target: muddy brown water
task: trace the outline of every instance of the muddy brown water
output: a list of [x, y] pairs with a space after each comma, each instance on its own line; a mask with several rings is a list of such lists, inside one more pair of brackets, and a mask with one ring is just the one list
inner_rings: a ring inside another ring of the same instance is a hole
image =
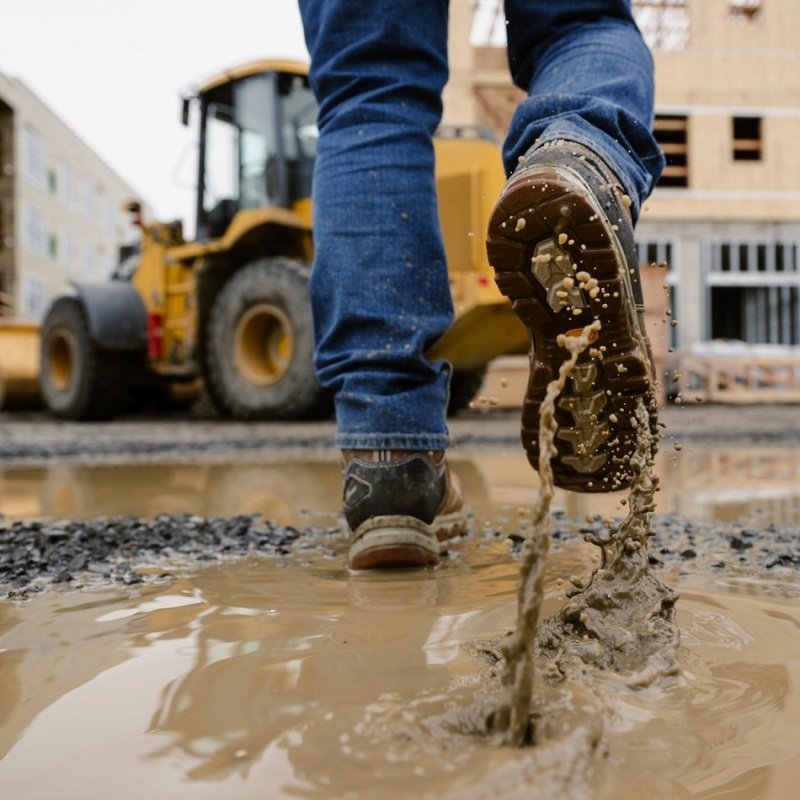
[[[175, 565], [169, 578], [137, 589], [45, 593], [23, 603], [0, 603], [0, 789], [13, 800], [167, 797], [174, 798], [519, 798], [795, 798], [800, 771], [800, 586], [794, 574], [763, 575], [733, 570], [713, 575], [668, 571], [660, 577], [681, 594], [676, 613], [681, 635], [677, 671], [643, 688], [633, 688], [617, 675], [593, 673], [555, 688], [538, 683], [533, 705], [548, 733], [542, 746], [521, 749], [494, 747], [469, 715], [498, 681], [490, 647], [516, 624], [519, 567], [506, 544], [482, 531], [520, 528], [519, 504], [531, 504], [536, 478], [516, 452], [457, 453], [455, 464], [476, 514], [474, 531], [436, 571], [358, 575], [345, 571], [346, 539], [280, 558], [249, 558], [203, 569]], [[97, 466], [61, 463], [0, 469], [0, 498], [9, 516], [90, 516], [119, 513], [191, 512], [211, 516], [257, 511], [288, 524], [335, 525], [340, 483], [335, 458], [299, 458], [278, 463], [219, 463]], [[720, 447], [672, 454], [662, 443], [660, 509], [720, 520], [753, 516], [763, 522], [796, 522], [797, 457], [791, 448]], [[597, 548], [578, 540], [548, 556], [543, 618], [565, 608], [569, 578], [597, 567]], [[561, 493], [553, 504], [573, 516], [620, 513], [623, 496], [587, 497]]]
[[[339, 540], [335, 557], [293, 555], [282, 559], [247, 559], [190, 573], [132, 592], [100, 590], [42, 595], [24, 604], [0, 604], [0, 786], [9, 798], [216, 798], [528, 797], [665, 798], [795, 798], [800, 765], [800, 614], [797, 584], [789, 580], [760, 581], [733, 575], [704, 581], [702, 590], [667, 577], [679, 589], [680, 673], [638, 691], [613, 676], [553, 692], [539, 702], [551, 717], [569, 720], [545, 748], [499, 748], [472, 734], [460, 714], [486, 686], [487, 665], [475, 645], [513, 628], [519, 569], [502, 544], [475, 536], [458, 545], [458, 554], [438, 570], [409, 574], [349, 575], [343, 567], [346, 543]], [[564, 604], [563, 577], [590, 568], [594, 547], [578, 544], [549, 556], [544, 614], [552, 614]]]

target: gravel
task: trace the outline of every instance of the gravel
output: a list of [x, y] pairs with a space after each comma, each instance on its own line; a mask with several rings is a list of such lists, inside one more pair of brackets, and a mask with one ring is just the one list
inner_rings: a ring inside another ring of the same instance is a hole
[[58, 586], [75, 589], [98, 584], [130, 586], [163, 577], [180, 565], [192, 568], [250, 554], [265, 556], [282, 556], [304, 545], [299, 540], [316, 540], [304, 546], [319, 548], [326, 538], [331, 539], [336, 532], [315, 528], [299, 530], [265, 521], [257, 515], [244, 515], [231, 518], [206, 518], [189, 515], [160, 515], [151, 520], [134, 517], [106, 517], [87, 520], [24, 521], [0, 525], [0, 598], [24, 599], [32, 594]]
[[[164, 514], [153, 519], [134, 517], [104, 517], [95, 519], [4, 522], [0, 515], [0, 598], [20, 599], [48, 588], [76, 588], [99, 584], [134, 585], [166, 573], [181, 565], [195, 566], [250, 554], [280, 557], [308, 546], [329, 553], [341, 530], [285, 527], [255, 516], [238, 516], [228, 519]], [[67, 461], [71, 463], [122, 463], [209, 459], [222, 454], [235, 457], [272, 455], [282, 458], [293, 449], [333, 451], [333, 422], [295, 424], [241, 423], [167, 417], [91, 424], [57, 422], [43, 414], [0, 414], [0, 457], [6, 466]], [[702, 574], [738, 570], [794, 576], [800, 568], [800, 527], [702, 521], [671, 515], [654, 515], [652, 521], [655, 534], [648, 551], [654, 568], [678, 568], [681, 572]], [[660, 414], [669, 436], [680, 436], [682, 441], [793, 442], [800, 440], [800, 418], [794, 406], [748, 407], [668, 407]], [[488, 413], [466, 413], [451, 421], [452, 436], [461, 447], [518, 443], [518, 411], [495, 411]], [[554, 543], [572, 541], [581, 533], [603, 534], [604, 524], [591, 524], [556, 516], [553, 534]], [[520, 536], [512, 538], [512, 552], [519, 547]], [[506, 536], [489, 532], [474, 535]]]
[[[134, 517], [108, 517], [78, 521], [26, 521], [0, 525], [0, 598], [23, 599], [47, 589], [109, 585], [130, 586], [170, 575], [176, 567], [196, 569], [204, 565], [249, 555], [280, 557], [307, 548], [333, 557], [333, 546], [343, 535], [339, 528], [292, 528], [269, 522], [256, 515], [228, 518], [206, 518], [189, 515], [162, 515], [150, 520]], [[684, 574], [740, 572], [781, 577], [796, 575], [800, 569], [800, 528], [768, 525], [761, 529], [732, 523], [700, 522], [675, 515], [653, 515], [652, 526], [655, 533], [649, 548], [651, 565], [656, 569], [676, 569]], [[589, 524], [556, 514], [552, 534], [555, 547], [573, 543], [580, 534], [603, 535], [607, 527], [600, 522]], [[510, 540], [512, 553], [518, 552], [523, 536], [489, 531], [473, 534]]]

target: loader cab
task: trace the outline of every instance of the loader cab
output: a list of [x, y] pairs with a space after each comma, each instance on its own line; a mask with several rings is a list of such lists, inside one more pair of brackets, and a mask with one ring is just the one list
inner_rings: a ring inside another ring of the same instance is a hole
[[238, 211], [273, 206], [290, 209], [299, 201], [310, 197], [312, 174], [317, 142], [317, 103], [310, 89], [304, 65], [285, 65], [281, 68], [257, 63], [225, 75], [207, 85], [199, 93], [201, 116], [199, 159], [199, 185], [197, 209], [197, 237], [202, 240], [216, 239], [223, 235]]

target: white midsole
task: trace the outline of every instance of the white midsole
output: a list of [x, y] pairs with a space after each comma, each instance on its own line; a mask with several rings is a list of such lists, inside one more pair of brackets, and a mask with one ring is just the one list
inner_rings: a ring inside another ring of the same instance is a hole
[[441, 551], [441, 546], [434, 532], [434, 528], [413, 517], [404, 515], [390, 515], [371, 518], [363, 523], [356, 531], [354, 535], [354, 541], [350, 548], [349, 555], [351, 560], [356, 556], [368, 549], [384, 546], [416, 546], [438, 556]]

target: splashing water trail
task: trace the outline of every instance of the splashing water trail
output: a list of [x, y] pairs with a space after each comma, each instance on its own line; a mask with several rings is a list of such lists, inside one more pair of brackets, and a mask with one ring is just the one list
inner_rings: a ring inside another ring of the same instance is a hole
[[546, 556], [549, 548], [550, 518], [550, 507], [554, 492], [553, 474], [551, 460], [556, 454], [555, 437], [557, 430], [555, 415], [555, 405], [580, 354], [589, 346], [591, 333], [599, 329], [599, 320], [584, 328], [578, 337], [559, 336], [559, 344], [569, 351], [570, 357], [561, 364], [558, 377], [549, 384], [540, 411], [540, 445], [539, 466], [540, 484], [533, 511], [533, 530], [525, 540], [522, 551], [521, 580], [518, 595], [518, 618], [516, 631], [499, 646], [506, 664], [503, 675], [504, 697], [494, 715], [493, 724], [495, 735], [504, 744], [519, 746], [531, 741], [530, 711], [534, 679], [533, 653], [530, 644], [534, 638], [539, 619], [542, 602]]
[[[551, 460], [556, 453], [554, 441], [556, 433], [555, 403], [581, 353], [589, 346], [591, 332], [598, 329], [599, 321], [585, 327], [579, 337], [561, 337], [558, 343], [569, 351], [569, 357], [562, 365], [557, 379], [550, 383], [541, 410], [539, 474], [541, 481], [534, 508], [532, 531], [523, 544], [516, 630], [498, 644], [496, 656], [503, 661], [501, 697], [487, 723], [496, 742], [517, 747], [541, 740], [534, 728], [532, 706], [535, 671], [546, 675], [548, 685], [558, 685], [572, 678], [583, 684], [594, 682], [593, 674], [619, 674], [628, 688], [647, 686], [662, 676], [678, 672], [677, 649], [679, 636], [674, 607], [678, 595], [651, 573], [647, 552], [647, 541], [651, 535], [650, 518], [658, 482], [652, 471], [655, 439], [650, 427], [650, 414], [641, 399], [634, 410], [637, 424], [637, 444], [628, 466], [632, 477], [627, 518], [615, 529], [610, 524], [607, 539], [590, 535], [585, 538], [601, 550], [600, 564], [585, 583], [576, 579], [565, 606], [537, 628], [543, 597], [545, 562], [549, 547], [550, 507], [554, 493]], [[602, 710], [596, 707], [597, 722], [601, 724]]]
[[678, 671], [677, 650], [680, 633], [675, 618], [675, 604], [679, 596], [650, 570], [646, 541], [653, 535], [649, 522], [658, 481], [653, 474], [653, 437], [649, 430], [647, 410], [641, 400], [636, 410], [638, 436], [636, 449], [630, 461], [632, 481], [628, 503], [630, 513], [615, 530], [611, 525], [606, 539], [587, 534], [586, 539], [601, 549], [601, 562], [584, 587], [578, 586], [570, 592], [569, 602], [555, 615], [542, 624], [537, 633], [538, 660], [548, 665], [547, 671], [553, 681], [560, 681], [585, 665], [621, 674], [629, 687], [641, 687]]

